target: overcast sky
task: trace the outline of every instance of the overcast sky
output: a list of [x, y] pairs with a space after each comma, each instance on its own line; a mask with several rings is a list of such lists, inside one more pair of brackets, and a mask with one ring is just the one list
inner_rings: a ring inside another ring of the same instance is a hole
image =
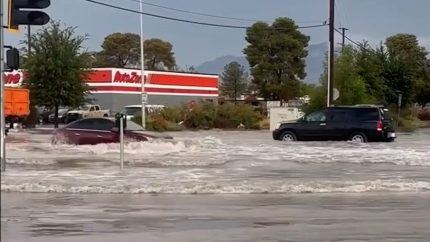
[[[336, 0], [336, 26], [350, 29], [347, 33], [349, 37], [357, 41], [365, 39], [376, 44], [393, 34], [401, 32], [414, 34], [418, 36], [420, 43], [430, 50], [430, 0]], [[245, 38], [245, 29], [229, 29], [189, 24], [145, 16], [144, 21], [144, 32], [145, 38], [160, 38], [173, 44], [177, 63], [182, 67], [193, 65], [197, 65], [224, 55], [243, 55], [242, 51], [246, 44]], [[328, 19], [328, 0], [215, 0], [142, 0], [146, 3], [156, 4], [185, 10], [238, 18], [272, 21], [277, 17], [290, 17], [300, 25], [318, 24]], [[89, 38], [85, 44], [90, 51], [99, 50], [105, 36], [114, 32], [130, 32], [139, 33], [140, 29], [139, 15], [97, 5], [81, 0], [51, 0], [51, 5], [47, 11], [53, 20], [60, 20], [68, 26], [76, 26], [78, 34], [88, 34]], [[245, 26], [252, 25], [253, 21], [240, 21], [201, 16], [177, 12], [148, 5], [144, 5], [144, 12], [173, 17], [221, 24]], [[311, 37], [311, 43], [317, 43], [326, 42], [328, 38], [328, 27], [302, 30]], [[127, 8], [139, 10], [139, 0], [96, 0]], [[24, 38], [25, 27], [21, 27], [21, 33], [17, 34], [6, 32], [6, 44], [16, 44]]]

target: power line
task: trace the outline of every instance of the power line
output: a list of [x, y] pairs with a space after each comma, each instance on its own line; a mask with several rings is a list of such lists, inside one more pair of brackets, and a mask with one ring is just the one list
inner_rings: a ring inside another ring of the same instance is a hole
[[[85, 1], [96, 4], [124, 11], [140, 14], [157, 18], [160, 18], [168, 20], [182, 22], [192, 24], [202, 25], [216, 27], [228, 28], [237, 29], [245, 29], [249, 28], [248, 26], [244, 26], [228, 25], [220, 24], [205, 22], [201, 22], [192, 20], [175, 18], [160, 15], [143, 12], [135, 10], [117, 6], [97, 1], [91, 0], [83, 0]], [[322, 23], [322, 24], [315, 25], [299, 26], [298, 28], [304, 29], [307, 28], [311, 28], [322, 27], [327, 25], [326, 23]]]
[[239, 18], [223, 16], [210, 14], [208, 13], [197, 12], [186, 10], [169, 7], [151, 3], [146, 2], [138, 0], [131, 0], [129, 1], [137, 2], [141, 3], [145, 5], [166, 9], [179, 12], [186, 13], [203, 16], [216, 18], [243, 21], [255, 22], [260, 20], [255, 19], [251, 19]]
[[[191, 14], [203, 16], [216, 18], [223, 19], [235, 20], [240, 21], [255, 22], [259, 21], [266, 22], [271, 22], [269, 21], [265, 21], [257, 19], [241, 18], [225, 16], [217, 15], [206, 13], [193, 11], [175, 8], [156, 4], [142, 1], [143, 0], [129, 0], [131, 1], [141, 3], [145, 5], [151, 6], [163, 9], [179, 12]], [[323, 21], [296, 21], [296, 23], [320, 23]]]
[[366, 49], [363, 45], [353, 40], [346, 35], [343, 35], [343, 34], [339, 29], [335, 28], [335, 31], [343, 36], [344, 36], [344, 38], [348, 40], [352, 43], [361, 48]]

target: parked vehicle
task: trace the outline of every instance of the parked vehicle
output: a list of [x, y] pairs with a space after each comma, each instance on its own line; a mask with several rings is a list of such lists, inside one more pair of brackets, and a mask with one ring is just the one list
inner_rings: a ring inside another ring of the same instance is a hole
[[[67, 116], [70, 109], [66, 108], [63, 108], [58, 110], [58, 123], [65, 123], [66, 121]], [[55, 113], [51, 113], [48, 118], [49, 123], [54, 123], [55, 119]]]
[[[132, 119], [136, 116], [141, 116], [142, 110], [142, 105], [128, 105], [123, 108], [120, 113], [126, 114], [127, 121]], [[164, 108], [166, 106], [162, 105], [145, 105], [146, 112], [152, 112], [160, 110]]]
[[66, 119], [66, 123], [69, 123], [74, 121], [77, 120], [85, 118], [95, 118], [108, 117], [110, 112], [109, 110], [102, 110], [99, 105], [86, 105], [74, 110], [69, 110]]
[[29, 95], [29, 90], [24, 88], [14, 88], [6, 87], [5, 90], [4, 108], [5, 114], [5, 121], [10, 124], [10, 127], [13, 127], [13, 123], [21, 123], [30, 113], [30, 109], [29, 104], [30, 106]]
[[394, 141], [396, 135], [393, 127], [392, 120], [388, 115], [388, 109], [378, 106], [367, 105], [363, 106], [348, 106], [330, 107], [323, 110], [312, 113], [293, 122], [289, 122], [279, 123], [277, 128], [273, 132], [273, 138], [276, 140], [290, 141], [305, 140], [351, 140], [356, 142], [385, 141]]
[[[88, 118], [75, 121], [55, 131], [52, 142], [55, 143], [66, 143], [78, 145], [93, 145], [101, 143], [118, 143], [120, 138], [119, 129], [115, 124], [115, 120], [104, 118]], [[124, 128], [124, 138], [127, 140], [142, 141], [146, 141], [151, 138], [158, 138], [171, 139], [171, 136], [164, 136], [152, 135], [146, 132], [142, 131], [142, 128], [136, 124], [128, 120], [125, 130]]]

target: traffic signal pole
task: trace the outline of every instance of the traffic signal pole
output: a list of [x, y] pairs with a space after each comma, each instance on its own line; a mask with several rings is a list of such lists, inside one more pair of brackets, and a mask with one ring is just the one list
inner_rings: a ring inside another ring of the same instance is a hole
[[1, 128], [0, 137], [0, 150], [1, 166], [1, 170], [3, 173], [6, 169], [6, 160], [5, 137], [5, 122], [4, 103], [5, 99], [4, 94], [5, 94], [4, 89], [4, 67], [5, 63], [4, 56], [4, 30], [3, 26], [4, 26], [3, 22], [4, 18], [4, 6], [3, 1], [0, 1], [0, 57], [0, 94], [1, 98], [0, 103], [0, 130]]

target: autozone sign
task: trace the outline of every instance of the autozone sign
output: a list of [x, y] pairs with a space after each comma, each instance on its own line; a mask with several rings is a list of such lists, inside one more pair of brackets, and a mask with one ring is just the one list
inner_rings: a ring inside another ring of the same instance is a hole
[[19, 71], [15, 71], [11, 72], [6, 72], [3, 74], [5, 86], [13, 87], [20, 86], [22, 83], [24, 78], [22, 77], [24, 76], [23, 72]]
[[[118, 70], [117, 70], [114, 75], [113, 78], [113, 82], [122, 83], [141, 83], [141, 75], [139, 74], [135, 71], [122, 72]], [[146, 74], [145, 77], [145, 84], [147, 80]]]

